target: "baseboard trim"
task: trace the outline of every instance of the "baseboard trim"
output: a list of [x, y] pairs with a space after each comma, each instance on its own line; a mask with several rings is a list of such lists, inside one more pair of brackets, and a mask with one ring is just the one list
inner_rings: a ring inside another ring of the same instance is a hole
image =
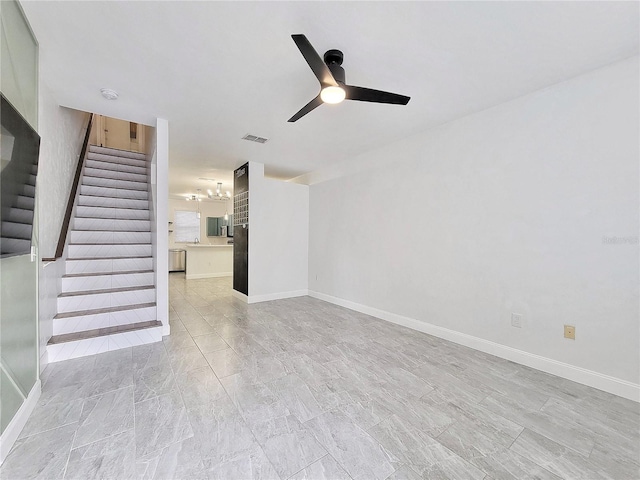
[[41, 392], [41, 382], [39, 378], [32, 388], [27, 397], [18, 410], [13, 418], [0, 437], [0, 465], [3, 463], [20, 434], [31, 414], [37, 405]]
[[232, 289], [232, 295], [236, 298], [246, 303], [248, 303], [248, 296], [234, 289]]
[[315, 291], [308, 291], [309, 296], [340, 306], [366, 314], [465, 346], [511, 361], [598, 389], [633, 401], [640, 402], [640, 385], [617, 378], [510, 347], [487, 340], [414, 319], [378, 309]]
[[281, 292], [270, 294], [249, 296], [247, 302], [250, 304], [283, 299], [303, 296], [307, 296], [309, 292], [305, 289], [306, 290], [300, 290], [285, 292]]
[[300, 290], [285, 292], [280, 292], [271, 294], [259, 295], [248, 296], [236, 290], [231, 290], [234, 297], [239, 299], [248, 304], [251, 304], [269, 301], [298, 297], [305, 296], [309, 295], [309, 291], [305, 289], [306, 290]]
[[40, 357], [40, 361], [39, 365], [40, 373], [42, 373], [49, 363], [48, 352], [45, 345], [44, 347], [40, 347], [41, 351], [44, 351]]
[[233, 275], [233, 272], [221, 272], [220, 273], [216, 273], [194, 274], [186, 274], [186, 279], [189, 280], [198, 279], [211, 278], [228, 277]]

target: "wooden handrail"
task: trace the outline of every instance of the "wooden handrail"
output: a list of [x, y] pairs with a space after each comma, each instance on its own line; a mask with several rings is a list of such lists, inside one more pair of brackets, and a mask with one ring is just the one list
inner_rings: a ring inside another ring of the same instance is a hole
[[65, 214], [54, 258], [42, 258], [42, 261], [54, 261], [62, 256], [70, 223], [76, 196], [89, 143], [94, 115], [91, 113], [90, 115], [86, 132], [81, 151], [79, 157], [74, 179], [72, 185], [68, 200]]

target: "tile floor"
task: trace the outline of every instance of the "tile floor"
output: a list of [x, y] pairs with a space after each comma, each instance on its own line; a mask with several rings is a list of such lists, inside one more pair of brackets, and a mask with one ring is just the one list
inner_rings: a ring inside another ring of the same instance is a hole
[[640, 406], [635, 403], [308, 297], [245, 306], [230, 297], [230, 279], [185, 280], [182, 274], [170, 275], [172, 335], [158, 343], [52, 364], [43, 373], [43, 392], [37, 408], [0, 472], [2, 480], [42, 478], [90, 479], [332, 479], [600, 479], [631, 480], [640, 478]]

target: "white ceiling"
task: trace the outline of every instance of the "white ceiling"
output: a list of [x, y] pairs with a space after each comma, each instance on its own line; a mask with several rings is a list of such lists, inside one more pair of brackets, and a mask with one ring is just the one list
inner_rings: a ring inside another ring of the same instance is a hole
[[[41, 75], [61, 105], [153, 125], [157, 117], [168, 119], [170, 127], [170, 192], [179, 193], [212, 186], [198, 176], [231, 182], [231, 170], [249, 160], [265, 163], [266, 174], [286, 179], [317, 170], [454, 119], [522, 95], [638, 53], [638, 2], [161, 2], [48, 2], [22, 1], [23, 7], [40, 45]], [[408, 106], [384, 105], [347, 101], [338, 105], [323, 105], [294, 124], [286, 120], [318, 93], [319, 85], [289, 35], [305, 33], [320, 55], [332, 47], [342, 50], [348, 83], [412, 96]], [[117, 90], [121, 97], [113, 103], [103, 99], [98, 91], [105, 86]], [[271, 139], [263, 145], [241, 140], [246, 132]]]

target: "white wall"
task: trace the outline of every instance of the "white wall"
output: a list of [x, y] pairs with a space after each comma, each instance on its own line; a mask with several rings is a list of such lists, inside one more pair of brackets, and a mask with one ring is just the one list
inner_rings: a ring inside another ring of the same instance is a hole
[[[52, 93], [41, 79], [40, 84], [39, 113], [39, 133], [41, 140], [37, 181], [37, 215], [39, 239], [39, 259], [54, 257], [81, 148], [83, 142], [89, 114], [59, 106]], [[50, 263], [39, 262], [39, 301], [38, 305], [39, 327], [39, 339], [41, 360], [40, 365], [41, 370], [47, 365], [46, 345], [53, 333], [53, 318], [57, 313], [57, 297], [61, 291], [61, 277], [64, 272], [64, 257]]]
[[170, 335], [169, 314], [168, 258], [169, 241], [168, 236], [168, 184], [169, 144], [169, 127], [167, 119], [157, 118], [155, 129], [155, 139], [148, 138], [146, 144], [147, 157], [151, 159], [150, 170], [151, 204], [149, 209], [153, 212], [152, 233], [152, 240], [155, 274], [157, 320], [163, 323], [163, 335]]
[[[639, 194], [638, 56], [462, 119], [355, 159], [357, 166], [388, 164], [385, 168], [365, 169], [356, 174], [312, 185], [310, 192], [310, 225], [309, 288], [323, 298], [373, 313], [480, 349], [636, 399], [640, 374], [638, 270]], [[563, 324], [576, 325], [576, 341], [563, 339]], [[510, 326], [511, 311], [525, 315], [522, 329]], [[624, 237], [629, 243], [608, 245], [604, 237]]]
[[249, 170], [249, 299], [249, 303], [307, 294], [308, 284], [309, 207], [309, 186], [302, 185], [264, 178], [262, 165], [250, 161]]
[[[223, 217], [227, 211], [224, 204], [228, 202], [228, 213], [233, 214], [233, 203], [231, 199], [227, 202], [204, 200], [199, 203], [201, 215], [200, 235], [199, 239], [201, 243], [220, 244], [226, 244], [230, 238], [224, 237], [207, 237], [206, 222], [206, 217]], [[175, 217], [175, 211], [196, 211], [197, 205], [195, 202], [182, 199], [169, 198], [168, 203], [168, 209], [169, 221], [173, 222]], [[169, 248], [180, 248], [184, 247], [184, 243], [175, 243], [175, 234], [169, 233]], [[190, 243], [194, 243], [195, 239], [191, 239]]]
[[37, 185], [39, 216], [39, 243], [42, 257], [53, 257], [56, 249], [71, 187], [84, 137], [89, 114], [59, 106], [45, 82], [40, 82], [40, 93], [39, 134], [41, 138]]

